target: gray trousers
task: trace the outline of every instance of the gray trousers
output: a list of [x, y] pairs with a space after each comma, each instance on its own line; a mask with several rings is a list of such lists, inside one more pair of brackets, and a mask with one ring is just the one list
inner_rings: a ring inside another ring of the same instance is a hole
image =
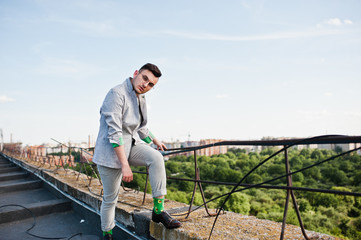
[[[152, 196], [155, 197], [161, 196], [167, 194], [166, 185], [166, 175], [163, 157], [160, 152], [150, 147], [149, 145], [140, 143], [132, 146], [128, 161], [131, 166], [149, 166], [149, 177], [152, 190]], [[115, 227], [115, 208], [118, 200], [118, 196], [122, 179], [122, 174], [121, 169], [110, 168], [99, 165], [97, 165], [103, 186], [103, 199], [100, 211], [101, 215], [101, 225], [102, 231], [109, 231]]]

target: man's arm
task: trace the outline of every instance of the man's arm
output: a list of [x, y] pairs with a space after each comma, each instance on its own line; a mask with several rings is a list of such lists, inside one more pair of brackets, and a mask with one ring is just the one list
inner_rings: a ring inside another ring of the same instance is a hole
[[105, 121], [108, 127], [108, 138], [111, 145], [115, 146], [124, 145], [122, 134], [122, 123], [123, 125], [122, 118], [123, 120], [122, 112], [124, 104], [124, 100], [121, 94], [114, 88], [109, 91], [104, 100], [103, 104], [101, 108], [101, 114], [105, 117]]
[[133, 174], [126, 157], [124, 149], [124, 145], [121, 145], [113, 148], [117, 156], [117, 157], [121, 164], [122, 168], [122, 180], [126, 182], [131, 182], [133, 179]]
[[108, 127], [108, 134], [109, 144], [112, 144], [114, 150], [116, 154], [117, 158], [121, 164], [122, 170], [122, 181], [129, 182], [133, 180], [133, 174], [128, 162], [124, 149], [124, 141], [122, 135], [122, 112], [124, 101], [122, 95], [117, 91], [113, 87], [108, 93], [105, 99], [101, 109], [101, 114], [104, 115], [106, 123]]

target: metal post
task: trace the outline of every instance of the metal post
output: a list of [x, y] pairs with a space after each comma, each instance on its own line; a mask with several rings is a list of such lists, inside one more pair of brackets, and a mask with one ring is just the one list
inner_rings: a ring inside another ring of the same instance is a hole
[[[186, 220], [189, 217], [192, 207], [194, 200], [196, 190], [197, 186], [197, 182], [195, 181], [194, 182], [194, 187], [192, 197], [189, 208], [187, 215], [185, 218]], [[195, 180], [197, 179], [197, 163], [196, 156], [196, 152], [194, 149], [194, 153], [195, 169]]]
[[194, 200], [196, 190], [198, 184], [201, 194], [204, 205], [206, 211], [209, 216], [214, 216], [217, 214], [215, 213], [213, 214], [209, 213], [209, 211], [206, 202], [203, 189], [200, 180], [200, 171], [197, 164], [197, 157], [196, 150], [194, 150], [195, 171], [195, 176], [194, 187], [191, 201], [189, 209], [186, 218], [185, 216], [186, 220], [189, 216], [191, 212], [192, 207]]
[[[288, 210], [289, 198], [290, 194], [290, 190], [287, 190], [286, 200], [285, 205], [283, 218], [282, 227], [281, 231], [280, 240], [283, 240], [284, 236], [284, 234], [286, 223], [287, 216]], [[285, 150], [284, 149], [285, 163], [285, 168], [287, 175], [290, 171], [288, 163], [288, 154], [286, 146], [284, 146]], [[287, 186], [290, 186], [291, 178], [291, 176], [289, 176], [286, 178]]]
[[[290, 195], [291, 195], [293, 202], [294, 208], [296, 212], [300, 225], [303, 235], [307, 240], [309, 239], [305, 231], [301, 217], [296, 200], [294, 193], [292, 189], [287, 189], [287, 193], [285, 207], [282, 225], [280, 240], [283, 240], [287, 216], [289, 200]], [[289, 174], [291, 173], [290, 168], [289, 162], [287, 149], [284, 145], [285, 149], [284, 153], [285, 157], [285, 161], [286, 173]], [[288, 175], [286, 179], [288, 188], [293, 186], [292, 181], [292, 175]]]

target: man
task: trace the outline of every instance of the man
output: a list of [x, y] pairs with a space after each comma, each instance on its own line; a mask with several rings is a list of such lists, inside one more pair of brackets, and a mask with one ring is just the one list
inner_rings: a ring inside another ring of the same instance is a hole
[[115, 209], [122, 180], [128, 182], [133, 181], [133, 174], [130, 165], [139, 166], [148, 166], [150, 182], [152, 189], [152, 194], [154, 201], [154, 207], [152, 213], [152, 220], [158, 223], [161, 222], [166, 228], [176, 228], [182, 226], [178, 220], [172, 218], [164, 209], [164, 197], [166, 194], [166, 175], [163, 157], [160, 152], [147, 145], [152, 142], [156, 145], [158, 150], [165, 150], [166, 148], [164, 144], [155, 138], [146, 126], [147, 122], [147, 116], [145, 94], [155, 86], [161, 76], [161, 73], [157, 66], [147, 63], [138, 70], [134, 71], [133, 78], [128, 78], [121, 84], [111, 89], [106, 96], [100, 110], [100, 126], [95, 148], [94, 156], [93, 160], [97, 165], [103, 185], [103, 199], [101, 207], [101, 226], [103, 233], [104, 239], [112, 239], [112, 230], [114, 227]]

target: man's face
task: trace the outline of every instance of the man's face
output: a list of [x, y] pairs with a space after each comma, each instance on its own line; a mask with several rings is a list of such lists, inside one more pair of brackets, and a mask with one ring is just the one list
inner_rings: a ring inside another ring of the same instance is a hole
[[154, 76], [152, 72], [146, 69], [145, 69], [140, 72], [137, 70], [134, 72], [133, 77], [132, 84], [134, 89], [137, 94], [143, 94], [147, 92], [155, 86], [158, 81], [158, 78]]

